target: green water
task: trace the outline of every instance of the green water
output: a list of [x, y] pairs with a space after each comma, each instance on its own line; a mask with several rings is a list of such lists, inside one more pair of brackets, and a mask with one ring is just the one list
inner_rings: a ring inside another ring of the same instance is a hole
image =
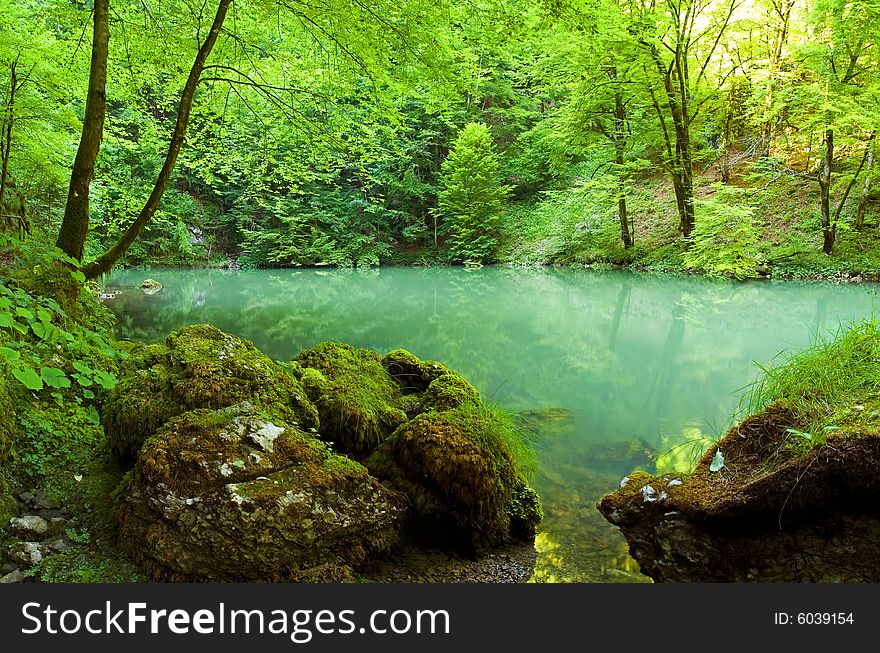
[[[756, 363], [768, 364], [781, 350], [804, 347], [815, 335], [872, 314], [878, 286], [787, 282], [734, 283], [700, 278], [579, 270], [485, 268], [477, 270], [433, 269], [233, 271], [126, 271], [113, 275], [106, 288], [123, 292], [106, 303], [119, 314], [119, 336], [154, 342], [184, 325], [207, 322], [249, 339], [275, 359], [288, 360], [301, 349], [326, 340], [340, 340], [384, 352], [401, 346], [421, 357], [441, 360], [468, 377], [485, 396], [523, 414], [524, 423], [539, 432], [540, 473], [534, 480], [544, 502], [546, 517], [536, 542], [538, 553], [535, 581], [645, 581], [628, 555], [623, 538], [596, 511], [594, 502], [636, 466], [654, 472], [656, 455], [692, 438], [713, 435], [726, 426], [738, 403], [737, 391], [756, 377]], [[146, 276], [159, 280], [165, 288], [153, 296], [138, 288]], [[679, 447], [676, 461], [661, 455], [660, 464], [687, 465], [689, 447]]]

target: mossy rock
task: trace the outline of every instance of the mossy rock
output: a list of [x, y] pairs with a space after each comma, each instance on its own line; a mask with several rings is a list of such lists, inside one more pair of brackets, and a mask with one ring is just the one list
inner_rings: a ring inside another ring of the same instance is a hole
[[458, 374], [450, 372], [442, 375], [431, 381], [424, 393], [420, 402], [422, 413], [431, 410], [447, 410], [457, 408], [467, 403], [478, 403], [482, 400], [477, 390]]
[[[642, 572], [660, 582], [879, 582], [880, 572], [875, 562], [880, 554], [880, 511], [876, 505], [880, 486], [880, 423], [844, 424], [821, 444], [804, 453], [797, 449], [797, 430], [808, 429], [789, 408], [776, 402], [735, 426], [703, 456], [692, 473], [653, 475], [637, 471], [624, 479], [617, 490], [598, 501], [599, 512], [621, 529]], [[719, 448], [725, 461], [720, 469], [712, 465]]]
[[422, 414], [403, 425], [364, 462], [373, 474], [389, 482], [408, 496], [413, 505], [414, 525], [420, 530], [427, 528], [436, 533], [446, 533], [452, 545], [469, 554], [476, 554], [516, 539], [531, 540], [543, 516], [537, 495], [530, 488], [507, 444], [507, 423], [499, 419], [487, 408], [471, 403], [452, 410]]
[[309, 398], [317, 408], [320, 418], [322, 436], [333, 443], [340, 450], [361, 458], [374, 449], [407, 419], [406, 413], [400, 408], [401, 390], [382, 365], [381, 358], [375, 351], [355, 348], [348, 344], [336, 342], [325, 342], [300, 352], [295, 361], [295, 370]]
[[246, 403], [219, 410], [195, 410], [169, 420], [142, 448], [137, 463], [118, 495], [116, 514], [121, 548], [155, 580], [271, 581], [344, 580], [352, 577], [351, 570], [369, 557], [390, 547], [396, 540], [406, 508], [406, 498], [382, 486], [363, 466], [331, 451], [320, 439], [282, 422], [266, 421]]
[[406, 350], [402, 349], [398, 349], [388, 352], [382, 359], [382, 364], [401, 389], [404, 394], [421, 393], [426, 390], [432, 381], [445, 374], [453, 373], [451, 369], [439, 362], [430, 360], [423, 361]]
[[210, 325], [197, 325], [182, 329], [169, 335], [164, 345], [131, 346], [128, 360], [121, 366], [119, 383], [104, 402], [102, 419], [112, 448], [119, 462], [126, 467], [132, 464], [143, 442], [170, 418], [196, 408], [221, 408], [247, 400], [257, 409], [274, 419], [279, 419], [304, 430], [318, 430], [318, 414], [298, 380], [291, 374], [262, 353], [250, 342], [225, 333]]

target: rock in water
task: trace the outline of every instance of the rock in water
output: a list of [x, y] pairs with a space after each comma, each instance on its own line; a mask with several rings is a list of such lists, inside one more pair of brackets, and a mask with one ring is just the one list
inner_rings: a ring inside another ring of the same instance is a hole
[[378, 352], [366, 349], [356, 349], [348, 344], [336, 342], [323, 342], [301, 352], [294, 362], [294, 372], [299, 378], [309, 398], [317, 408], [321, 425], [321, 434], [345, 452], [361, 458], [376, 447], [401, 424], [406, 420], [406, 414], [397, 405], [401, 395], [399, 386], [383, 367]]
[[387, 549], [396, 541], [407, 503], [405, 497], [382, 486], [363, 466], [331, 451], [322, 441], [289, 425], [260, 418], [249, 405], [216, 410], [194, 410], [167, 422], [144, 446], [119, 495], [115, 513], [122, 550], [157, 580], [273, 581], [338, 581], [350, 578], [351, 568], [360, 565], [367, 557]]
[[[877, 500], [880, 495], [880, 434], [832, 432], [825, 443], [802, 453], [792, 446], [791, 427], [799, 428], [794, 416], [780, 405], [772, 405], [733, 428], [704, 455], [693, 474], [654, 477], [642, 472], [633, 473], [619, 490], [602, 498], [597, 506], [606, 518], [621, 529], [641, 570], [656, 581], [693, 582], [741, 581], [776, 582], [880, 582], [880, 505]], [[718, 447], [724, 452], [725, 468], [715, 472], [709, 470]]]
[[466, 403], [452, 410], [424, 413], [403, 425], [364, 462], [374, 474], [388, 481], [410, 498], [415, 520], [434, 534], [443, 533], [451, 544], [468, 553], [479, 553], [516, 539], [533, 540], [537, 525], [543, 517], [538, 496], [528, 485], [512, 455], [502, 431], [510, 426], [488, 408], [474, 403]]
[[143, 282], [141, 287], [144, 293], [150, 295], [155, 294], [160, 291], [163, 287], [161, 283], [155, 280], [151, 279], [147, 279]]

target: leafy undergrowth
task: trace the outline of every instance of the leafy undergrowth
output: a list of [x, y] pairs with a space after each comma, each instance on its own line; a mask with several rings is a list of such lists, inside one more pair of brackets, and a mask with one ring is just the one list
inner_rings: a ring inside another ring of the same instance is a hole
[[[46, 550], [40, 563], [26, 570], [24, 575], [46, 580], [73, 582], [112, 582], [132, 579], [137, 571], [115, 554], [115, 539], [111, 523], [109, 496], [121, 477], [111, 464], [99, 415], [106, 393], [115, 387], [117, 365], [128, 354], [115, 348], [111, 331], [112, 317], [61, 253], [32, 242], [21, 243], [0, 242], [0, 252], [5, 263], [0, 284], [0, 516], [3, 524], [20, 510], [16, 496], [35, 489], [44, 494], [51, 511], [61, 511], [64, 522], [74, 527], [63, 539], [70, 548], [62, 550]], [[0, 538], [10, 539], [0, 530]]]

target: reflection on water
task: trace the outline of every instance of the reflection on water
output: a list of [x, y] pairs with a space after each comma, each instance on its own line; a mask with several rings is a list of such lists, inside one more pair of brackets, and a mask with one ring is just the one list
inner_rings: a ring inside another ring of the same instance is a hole
[[[691, 454], [687, 447], [670, 448], [684, 441], [712, 435], [724, 428], [737, 405], [737, 391], [755, 378], [755, 362], [766, 364], [781, 350], [804, 347], [814, 335], [872, 314], [878, 287], [788, 282], [736, 283], [698, 278], [579, 270], [482, 268], [478, 270], [442, 269], [231, 271], [126, 271], [114, 275], [107, 286], [124, 292], [107, 303], [120, 315], [119, 336], [154, 341], [187, 324], [207, 322], [249, 339], [275, 359], [288, 360], [301, 349], [325, 340], [342, 340], [384, 352], [401, 346], [421, 357], [441, 360], [468, 377], [485, 397], [521, 412], [521, 422], [539, 432], [540, 473], [535, 480], [548, 514], [536, 543], [539, 554], [534, 578], [539, 581], [645, 581], [628, 555], [622, 537], [595, 510], [595, 501], [635, 467], [654, 470], [655, 458], [667, 469], [687, 463]], [[163, 283], [163, 291], [149, 297], [138, 288], [147, 275]]]

